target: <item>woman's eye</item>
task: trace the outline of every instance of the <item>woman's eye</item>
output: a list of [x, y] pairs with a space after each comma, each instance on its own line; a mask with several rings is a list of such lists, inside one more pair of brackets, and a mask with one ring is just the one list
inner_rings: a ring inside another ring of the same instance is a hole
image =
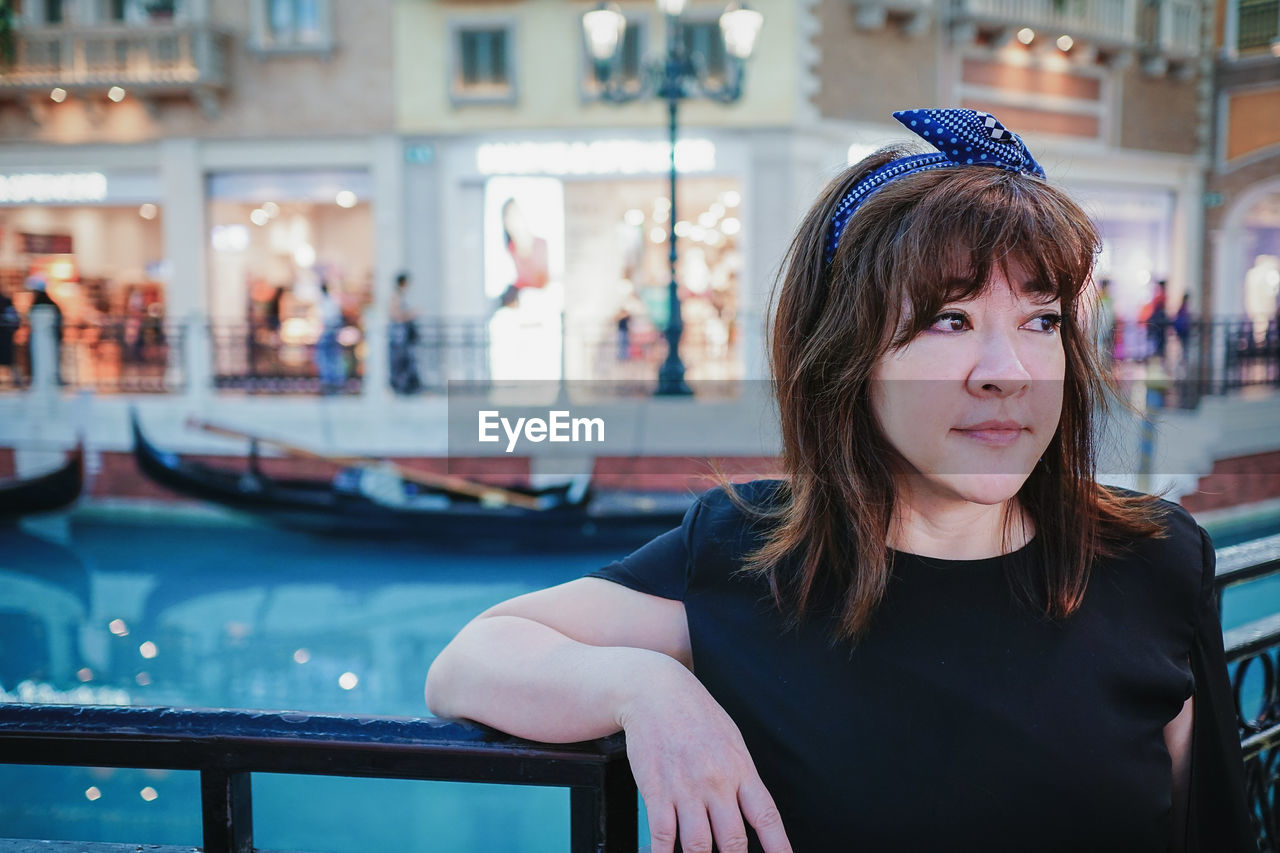
[[968, 326], [968, 319], [964, 314], [957, 312], [947, 312], [937, 316], [933, 321], [930, 327], [932, 331], [955, 332], [964, 331]]
[[1057, 331], [1061, 326], [1063, 322], [1062, 314], [1050, 313], [1035, 317], [1029, 324], [1034, 330], [1047, 333]]

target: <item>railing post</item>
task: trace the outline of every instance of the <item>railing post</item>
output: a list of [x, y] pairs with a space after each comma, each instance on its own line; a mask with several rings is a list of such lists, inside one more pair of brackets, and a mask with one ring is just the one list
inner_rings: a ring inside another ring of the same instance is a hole
[[213, 383], [212, 352], [209, 323], [201, 311], [197, 310], [190, 313], [184, 322], [181, 346], [182, 372], [185, 383], [184, 391], [192, 403], [198, 403], [206, 397]]
[[252, 812], [250, 774], [246, 772], [231, 772], [221, 769], [200, 770], [203, 832], [203, 845], [205, 853], [253, 853]]
[[599, 787], [571, 787], [570, 792], [571, 853], [636, 853], [638, 846], [637, 790], [629, 764], [624, 760], [611, 761], [605, 766]]
[[60, 348], [56, 340], [55, 313], [52, 307], [45, 305], [32, 306], [29, 316], [30, 338], [30, 391], [37, 396], [49, 396], [55, 393], [59, 374], [59, 366]]
[[362, 360], [362, 375], [361, 396], [368, 401], [384, 401], [390, 397], [389, 346], [389, 339], [386, 315], [376, 307], [371, 307], [364, 312], [362, 320], [363, 330], [364, 356]]

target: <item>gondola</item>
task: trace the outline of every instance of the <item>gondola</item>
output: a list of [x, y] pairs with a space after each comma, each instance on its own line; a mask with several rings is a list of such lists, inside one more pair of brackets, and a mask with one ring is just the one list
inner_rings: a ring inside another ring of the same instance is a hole
[[83, 449], [77, 445], [61, 467], [45, 474], [29, 478], [13, 478], [0, 480], [0, 522], [13, 521], [23, 516], [59, 510], [68, 507], [76, 501], [82, 489], [83, 479]]
[[502, 550], [543, 547], [588, 549], [636, 546], [678, 525], [692, 500], [688, 496], [614, 492], [599, 494], [573, 483], [544, 489], [513, 489], [505, 493], [525, 495], [536, 509], [412, 482], [378, 466], [342, 466], [331, 479], [276, 478], [263, 472], [257, 462], [257, 442], [253, 443], [244, 468], [214, 466], [182, 458], [156, 448], [145, 436], [135, 414], [132, 421], [135, 461], [145, 476], [179, 494], [209, 501], [285, 527], [329, 535], [411, 538], [447, 548]]

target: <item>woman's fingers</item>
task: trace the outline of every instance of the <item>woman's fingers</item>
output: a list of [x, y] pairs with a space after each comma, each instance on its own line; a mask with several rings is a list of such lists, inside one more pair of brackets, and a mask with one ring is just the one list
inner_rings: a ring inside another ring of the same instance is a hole
[[649, 847], [650, 853], [673, 853], [678, 829], [676, 810], [673, 804], [650, 803], [646, 801], [651, 842]]
[[676, 808], [678, 817], [680, 846], [683, 853], [713, 853], [713, 837], [705, 803], [694, 801], [685, 804], [677, 804]]
[[740, 786], [738, 793], [738, 803], [742, 814], [754, 829], [765, 853], [791, 853], [792, 848], [786, 834], [777, 808], [771, 796], [757, 775]]
[[715, 798], [708, 802], [707, 809], [711, 822], [712, 830], [717, 850], [721, 853], [748, 853], [748, 842], [743, 817], [737, 799], [731, 798]]

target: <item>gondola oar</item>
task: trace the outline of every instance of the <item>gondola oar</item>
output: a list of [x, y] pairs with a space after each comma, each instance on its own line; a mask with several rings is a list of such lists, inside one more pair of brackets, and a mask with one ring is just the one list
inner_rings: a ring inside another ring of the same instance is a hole
[[222, 436], [255, 441], [262, 445], [273, 447], [290, 456], [327, 462], [343, 467], [369, 468], [375, 466], [379, 471], [392, 472], [403, 480], [448, 492], [474, 497], [488, 505], [509, 505], [532, 510], [548, 509], [551, 504], [536, 497], [500, 487], [479, 483], [455, 476], [408, 469], [394, 463], [369, 457], [337, 456], [315, 452], [277, 439], [264, 437], [190, 418], [187, 422], [187, 426]]

